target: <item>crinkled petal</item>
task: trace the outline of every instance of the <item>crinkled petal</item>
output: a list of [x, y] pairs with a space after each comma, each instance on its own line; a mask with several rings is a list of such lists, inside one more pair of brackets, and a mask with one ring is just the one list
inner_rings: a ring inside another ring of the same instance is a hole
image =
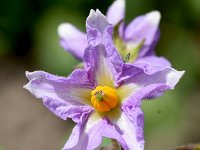
[[44, 99], [43, 97], [43, 102], [46, 107], [57, 116], [64, 120], [68, 119], [66, 118], [71, 118], [74, 122], [78, 123], [82, 123], [84, 119], [84, 117], [88, 115], [92, 112], [93, 108], [91, 106], [75, 105], [68, 105], [64, 102], [59, 101], [54, 99], [48, 98], [50, 97], [45, 97]]
[[76, 150], [80, 149], [87, 150], [93, 150], [98, 147], [99, 147], [102, 141], [102, 137], [107, 137], [112, 138], [118, 140], [122, 146], [125, 142], [113, 124], [106, 118], [97, 117], [95, 111], [89, 118], [86, 124], [81, 126], [77, 125], [74, 129], [72, 134], [68, 141], [65, 145], [63, 149], [64, 150]]
[[81, 136], [83, 136], [83, 132], [85, 127], [85, 125], [89, 116], [89, 115], [91, 112], [87, 114], [85, 113], [83, 113], [82, 118], [82, 120], [78, 122], [77, 123], [75, 127], [73, 129], [72, 133], [69, 138], [66, 144], [64, 145], [63, 150], [76, 150], [78, 147], [78, 149], [82, 149], [81, 146], [85, 145], [87, 140], [88, 139]]
[[116, 69], [122, 61], [122, 60], [114, 45], [114, 43], [112, 39], [113, 27], [113, 26], [109, 24], [105, 16], [97, 9], [96, 12], [93, 10], [91, 10], [89, 15], [86, 21], [86, 25], [88, 41], [90, 45], [95, 46], [102, 44], [104, 45], [106, 50], [107, 56], [113, 64], [115, 64]]
[[[78, 143], [86, 143], [84, 142], [88, 140], [86, 139], [81, 139], [80, 138], [82, 133], [83, 131], [84, 124], [77, 124], [73, 129], [73, 130], [67, 142], [64, 146], [62, 150], [76, 150], [76, 146], [77, 148]], [[80, 139], [80, 141], [78, 140]], [[80, 147], [79, 148], [80, 150]]]
[[178, 82], [180, 78], [181, 78], [185, 71], [178, 71], [174, 69], [169, 67], [163, 70], [156, 72], [153, 74], [149, 74], [145, 73], [143, 69], [139, 68], [138, 67], [131, 64], [124, 64], [122, 68], [122, 70], [121, 74], [119, 78], [120, 80], [118, 81], [125, 83], [123, 84], [129, 83], [133, 83], [144, 86], [157, 83], [163, 83], [167, 84], [170, 88], [171, 89], [173, 89]]
[[175, 86], [184, 73], [184, 71], [178, 71], [172, 68], [167, 68], [163, 70], [157, 72], [153, 74], [149, 74], [145, 73], [143, 69], [137, 67], [132, 65], [133, 64], [124, 64], [123, 67], [121, 74], [119, 78], [120, 79], [118, 84], [120, 85], [121, 84], [125, 85], [128, 84], [135, 84], [135, 87], [137, 87], [137, 92], [134, 93], [131, 97], [132, 97], [131, 100], [136, 104], [142, 99], [147, 98], [151, 98], [161, 96], [162, 94], [165, 90], [174, 89]]
[[85, 51], [83, 59], [86, 64], [86, 68], [89, 70], [91, 79], [94, 79], [96, 84], [96, 85], [105, 86], [114, 87], [116, 75], [116, 70], [115, 70], [113, 65], [107, 56], [107, 51], [106, 53], [105, 46], [101, 44], [99, 45], [94, 47], [92, 46], [88, 47]]
[[107, 16], [108, 22], [112, 24], [112, 25], [116, 25], [117, 24], [124, 19], [125, 13], [125, 0], [115, 0], [111, 6], [109, 8], [107, 12]]
[[144, 146], [143, 125], [143, 114], [140, 108], [136, 106], [137, 107], [131, 107], [127, 106], [127, 107], [123, 106], [122, 111], [118, 109], [118, 111], [114, 113], [109, 113], [105, 116], [100, 115], [96, 112], [91, 113], [86, 123], [84, 124], [77, 124], [73, 130], [71, 136], [65, 145], [63, 149], [64, 150], [75, 150], [80, 149], [89, 150], [93, 150], [99, 147], [102, 141], [102, 137], [105, 137], [117, 140], [122, 147], [126, 150], [135, 149], [139, 150], [143, 150]]
[[107, 116], [101, 117], [97, 112], [93, 112], [89, 117], [88, 122], [84, 125], [79, 125], [79, 124], [75, 127], [71, 136], [68, 141], [65, 145], [63, 149], [64, 150], [75, 150], [77, 149], [92, 150], [96, 148], [100, 145], [102, 141], [102, 137], [106, 137], [117, 140], [123, 148], [125, 150], [135, 149], [139, 150], [143, 150], [144, 146], [143, 125], [144, 121], [143, 114], [140, 108], [141, 107], [131, 107], [127, 106], [127, 107], [123, 106], [122, 111], [120, 109], [118, 112], [107, 114]]
[[159, 71], [161, 71], [167, 68], [170, 68], [171, 66], [170, 62], [166, 59], [164, 57], [148, 56], [147, 57], [143, 57], [136, 60], [134, 63], [135, 66], [139, 66], [138, 67], [143, 69], [145, 73], [149, 74], [153, 74]]
[[151, 53], [149, 52], [152, 51], [156, 44], [159, 38], [160, 34], [158, 24], [159, 26], [160, 18], [160, 12], [156, 11], [152, 11], [152, 12], [145, 14], [147, 15], [140, 16], [133, 20], [127, 27], [124, 34], [124, 39], [130, 43], [138, 44], [142, 41], [145, 40], [144, 44], [141, 50], [140, 51], [139, 56], [144, 56]]
[[84, 51], [88, 44], [87, 39], [87, 38], [86, 34], [80, 31], [75, 27], [72, 25], [68, 23], [64, 23], [60, 25], [59, 25], [58, 29], [58, 33], [60, 38], [60, 43], [63, 48], [71, 53], [76, 57], [79, 59], [82, 59]]
[[[86, 20], [86, 26], [88, 41], [88, 43], [93, 45], [94, 46], [98, 45], [100, 43], [104, 40], [104, 37], [107, 33], [108, 35], [108, 30], [112, 30], [113, 26], [108, 23], [106, 17], [97, 9], [96, 11], [92, 10], [91, 10], [89, 15]], [[112, 29], [109, 29], [110, 28]]]
[[[116, 128], [118, 128], [118, 132], [119, 132], [122, 138], [125, 143], [120, 143], [122, 146], [124, 150], [143, 150], [144, 148], [144, 143], [143, 126], [144, 122], [143, 113], [140, 108], [141, 107], [135, 107], [123, 106], [122, 109], [121, 114], [118, 116], [110, 116], [109, 118]], [[119, 140], [118, 142], [120, 142]]]
[[[86, 111], [86, 112], [90, 110], [90, 106], [86, 107], [83, 107], [83, 105], [90, 105], [90, 93], [92, 88], [92, 84], [89, 82], [88, 77], [86, 72], [82, 70], [75, 70], [68, 78], [56, 76], [42, 71], [28, 72], [26, 72], [26, 75], [29, 80], [29, 84], [28, 82], [24, 87], [28, 90], [35, 96], [42, 99], [45, 106], [51, 111], [58, 116], [63, 119], [65, 119], [68, 117], [73, 118], [75, 122], [76, 121], [76, 117], [82, 112]], [[78, 114], [72, 114], [74, 115], [70, 117], [70, 114], [75, 112], [76, 110]], [[82, 106], [80, 107], [75, 107], [76, 106]]]

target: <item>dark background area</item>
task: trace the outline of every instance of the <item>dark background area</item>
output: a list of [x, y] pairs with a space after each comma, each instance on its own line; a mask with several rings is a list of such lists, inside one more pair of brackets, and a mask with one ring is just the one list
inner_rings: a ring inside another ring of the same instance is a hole
[[[0, 150], [50, 150], [61, 149], [71, 131], [73, 124], [71, 121], [63, 121], [53, 115], [42, 105], [41, 101], [35, 98], [22, 87], [27, 81], [24, 72], [26, 71], [43, 70], [55, 74], [67, 76], [73, 70], [73, 66], [79, 63], [72, 56], [64, 51], [59, 45], [59, 39], [57, 33], [57, 29], [58, 25], [64, 22], [70, 22], [83, 31], [85, 31], [85, 20], [89, 13], [90, 9], [99, 9], [105, 14], [107, 9], [113, 0], [42, 0], [1, 0], [0, 3], [0, 103]], [[127, 0], [126, 15], [126, 23], [130, 22], [135, 17], [153, 10], [159, 10], [162, 16], [160, 25], [161, 31], [161, 37], [156, 49], [156, 53], [165, 57], [170, 60], [174, 68], [187, 71], [175, 90], [166, 92], [164, 96], [156, 100], [143, 102], [143, 108], [145, 115], [145, 150], [163, 150], [171, 149], [179, 145], [200, 142], [200, 131], [199, 127], [200, 121], [200, 57], [200, 0], [179, 0], [175, 1], [171, 0], [160, 1], [156, 0]]]

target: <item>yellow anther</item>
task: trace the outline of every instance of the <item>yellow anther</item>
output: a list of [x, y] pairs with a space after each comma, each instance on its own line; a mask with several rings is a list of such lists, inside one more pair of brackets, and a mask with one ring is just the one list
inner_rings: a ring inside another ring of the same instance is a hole
[[105, 86], [97, 86], [91, 93], [91, 102], [94, 107], [94, 108], [100, 112], [107, 112], [116, 107], [118, 103], [118, 98], [116, 90], [112, 88]]

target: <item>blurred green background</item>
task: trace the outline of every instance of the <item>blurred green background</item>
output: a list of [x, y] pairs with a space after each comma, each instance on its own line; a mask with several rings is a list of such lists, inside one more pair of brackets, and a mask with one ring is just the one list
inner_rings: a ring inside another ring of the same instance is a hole
[[[78, 62], [69, 54], [64, 51], [59, 45], [59, 39], [57, 33], [57, 28], [60, 23], [69, 22], [73, 24], [83, 31], [85, 31], [85, 20], [89, 13], [90, 9], [99, 9], [105, 14], [108, 7], [114, 1], [110, 0], [30, 0], [0, 0], [0, 62], [1, 66], [0, 73], [0, 150], [47, 150], [61, 149], [62, 145], [66, 142], [68, 136], [71, 132], [73, 125], [71, 121], [62, 121], [50, 113], [47, 109], [42, 106], [41, 101], [39, 101], [21, 87], [27, 82], [24, 74], [25, 70], [33, 71], [36, 70], [43, 70], [55, 74], [67, 76]], [[130, 22], [135, 17], [153, 10], [160, 10], [162, 17], [160, 25], [161, 31], [161, 37], [156, 49], [157, 54], [164, 56], [171, 61], [173, 67], [179, 70], [187, 71], [175, 90], [166, 92], [164, 96], [156, 100], [143, 102], [143, 108], [145, 115], [145, 150], [168, 150], [180, 145], [200, 142], [200, 46], [200, 0], [167, 0], [163, 1], [153, 0], [127, 0], [126, 15], [126, 23]]]

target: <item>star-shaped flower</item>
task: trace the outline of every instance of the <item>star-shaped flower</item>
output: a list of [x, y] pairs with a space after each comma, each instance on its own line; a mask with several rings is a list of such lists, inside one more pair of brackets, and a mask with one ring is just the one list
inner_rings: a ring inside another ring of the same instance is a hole
[[89, 17], [87, 19], [87, 28], [88, 46], [85, 50], [83, 55], [84, 69], [77, 69], [68, 77], [60, 77], [42, 71], [26, 72], [26, 75], [30, 82], [23, 87], [29, 91], [38, 98], [41, 98], [45, 106], [57, 116], [65, 120], [70, 117], [76, 124], [69, 139], [63, 148], [63, 150], [93, 150], [99, 147], [102, 141], [102, 137], [106, 137], [116, 139], [125, 150], [144, 150], [143, 122], [144, 123], [143, 113], [141, 109], [141, 100], [150, 97], [159, 96], [166, 90], [173, 89], [183, 74], [183, 71], [177, 71], [174, 69], [169, 67], [151, 74], [146, 73], [142, 68], [129, 64], [123, 62], [116, 49], [112, 40], [113, 26], [108, 23], [105, 16], [99, 11], [95, 11], [91, 10]]
[[[159, 24], [161, 16], [159, 11], [153, 11], [141, 16], [138, 16], [127, 25], [123, 21], [125, 14], [125, 0], [115, 0], [109, 8], [107, 12], [107, 21], [115, 27], [114, 33], [111, 35], [114, 41], [115, 46], [120, 54], [124, 61], [129, 63], [133, 63], [142, 69], [148, 74], [152, 74], [158, 71], [163, 70], [171, 66], [169, 61], [163, 57], [157, 57], [154, 51], [158, 40], [160, 36], [159, 28]], [[63, 48], [67, 51], [71, 53], [77, 58], [81, 60], [83, 56], [85, 48], [88, 46], [87, 34], [82, 32], [75, 27], [69, 23], [62, 23], [58, 28], [58, 32], [60, 39], [60, 43]], [[86, 27], [88, 24], [86, 21]]]

